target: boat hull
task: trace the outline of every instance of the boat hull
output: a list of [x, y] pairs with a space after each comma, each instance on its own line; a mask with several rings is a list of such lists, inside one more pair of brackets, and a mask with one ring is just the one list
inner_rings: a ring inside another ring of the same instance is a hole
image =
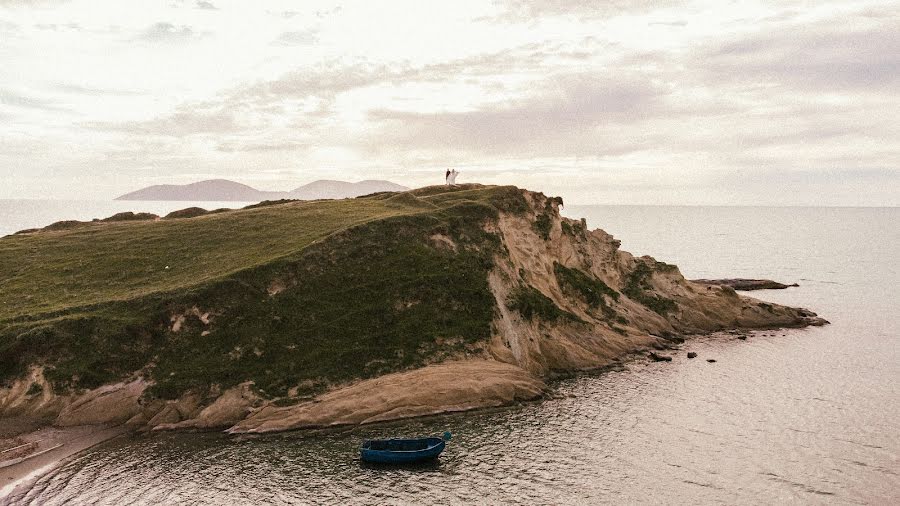
[[[446, 444], [441, 438], [428, 438], [420, 440], [396, 440], [366, 441], [361, 448], [361, 460], [365, 462], [385, 464], [405, 464], [425, 461], [437, 458], [444, 449]], [[412, 447], [414, 449], [403, 449]]]

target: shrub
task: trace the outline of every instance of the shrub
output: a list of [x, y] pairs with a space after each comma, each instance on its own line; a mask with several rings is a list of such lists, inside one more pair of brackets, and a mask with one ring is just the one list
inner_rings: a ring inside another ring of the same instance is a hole
[[664, 316], [677, 308], [676, 303], [671, 299], [647, 292], [647, 291], [653, 289], [649, 283], [649, 278], [654, 271], [648, 264], [639, 260], [633, 271], [628, 275], [623, 292], [625, 295], [657, 313]]
[[207, 210], [197, 207], [191, 207], [186, 209], [178, 210], [174, 211], [166, 215], [163, 219], [178, 219], [198, 217], [209, 213]]
[[562, 318], [574, 321], [582, 321], [579, 317], [560, 308], [549, 298], [533, 287], [529, 285], [525, 285], [518, 288], [511, 293], [507, 303], [509, 308], [518, 312], [525, 318], [531, 320], [538, 319], [549, 322], [554, 322]]
[[545, 213], [542, 213], [537, 216], [533, 226], [534, 231], [544, 240], [549, 240], [552, 227], [552, 221], [549, 215]]
[[555, 276], [563, 291], [584, 301], [593, 309], [600, 308], [607, 319], [615, 318], [617, 314], [615, 310], [609, 306], [605, 297], [609, 297], [618, 302], [620, 294], [611, 288], [602, 281], [589, 274], [577, 269], [568, 268], [555, 261], [554, 266]]
[[100, 220], [96, 220], [94, 221], [107, 222], [132, 221], [139, 221], [154, 220], [158, 218], [156, 214], [140, 212], [142, 213], [126, 212], [122, 212]]

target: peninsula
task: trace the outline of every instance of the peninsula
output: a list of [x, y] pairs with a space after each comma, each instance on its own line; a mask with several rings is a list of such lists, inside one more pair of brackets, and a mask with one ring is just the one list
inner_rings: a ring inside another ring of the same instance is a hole
[[33, 425], [123, 424], [132, 430], [223, 429], [236, 434], [365, 423], [507, 404], [541, 397], [547, 390], [545, 381], [555, 375], [607, 366], [629, 354], [664, 348], [691, 336], [720, 330], [803, 326], [827, 323], [810, 311], [762, 302], [736, 293], [731, 287], [686, 281], [676, 266], [623, 252], [612, 235], [559, 215], [561, 199], [509, 186], [465, 185], [379, 193], [351, 199], [304, 202], [276, 202], [177, 219], [96, 221], [65, 228], [36, 231], [0, 238], [0, 418], [28, 421]]

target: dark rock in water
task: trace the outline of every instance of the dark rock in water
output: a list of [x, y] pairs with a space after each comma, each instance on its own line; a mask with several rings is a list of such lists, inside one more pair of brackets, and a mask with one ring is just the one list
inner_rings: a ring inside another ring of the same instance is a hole
[[741, 335], [737, 336], [737, 339], [742, 340], [746, 340], [747, 338], [747, 336], [745, 335]]
[[687, 358], [691, 359], [697, 357], [697, 353], [695, 352], [688, 352], [687, 354]]
[[649, 357], [654, 361], [659, 362], [664, 361], [668, 362], [672, 360], [671, 356], [659, 355], [653, 352], [649, 352]]
[[712, 363], [718, 362], [714, 359], [707, 359], [707, 362]]
[[777, 282], [772, 280], [760, 279], [753, 279], [735, 278], [733, 279], [697, 279], [691, 281], [700, 284], [720, 286], [726, 286], [735, 290], [748, 291], [766, 289], [784, 289], [790, 287], [795, 287], [800, 286], [795, 283], [790, 285]]

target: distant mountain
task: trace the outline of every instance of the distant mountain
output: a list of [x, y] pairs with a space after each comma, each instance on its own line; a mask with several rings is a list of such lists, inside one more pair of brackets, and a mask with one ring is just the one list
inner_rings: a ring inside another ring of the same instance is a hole
[[240, 183], [221, 179], [216, 179], [181, 185], [155, 185], [122, 195], [115, 200], [199, 201], [256, 201], [282, 199], [292, 199], [305, 200], [349, 198], [384, 191], [404, 191], [410, 188], [384, 180], [367, 180], [354, 183], [341, 181], [318, 180], [287, 192], [262, 191]]
[[170, 201], [251, 201], [266, 200], [266, 192], [262, 192], [244, 184], [222, 179], [216, 179], [181, 185], [155, 185], [120, 196], [115, 200], [147, 200]]
[[377, 192], [390, 191], [406, 191], [410, 188], [384, 180], [366, 180], [354, 183], [330, 180], [318, 180], [296, 188], [290, 192], [291, 198], [303, 200], [328, 199], [339, 199], [359, 196]]

